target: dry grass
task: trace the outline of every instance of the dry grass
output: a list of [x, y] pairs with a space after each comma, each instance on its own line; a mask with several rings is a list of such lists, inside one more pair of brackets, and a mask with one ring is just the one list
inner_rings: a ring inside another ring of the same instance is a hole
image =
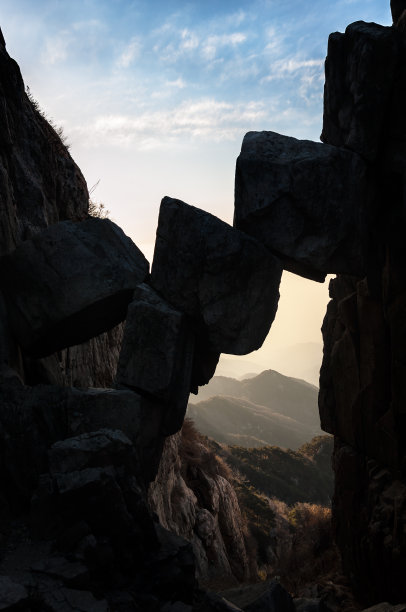
[[197, 430], [192, 419], [186, 418], [184, 421], [181, 432], [181, 440], [179, 448], [179, 452], [182, 468], [182, 472], [192, 466], [201, 468], [203, 472], [212, 477], [221, 476], [231, 482], [234, 480], [233, 472], [224, 460], [206, 446], [204, 437]]
[[282, 506], [282, 502], [273, 499], [273, 506], [277, 516], [274, 536], [276, 545], [276, 553], [277, 561], [275, 571], [279, 574], [284, 585], [292, 594], [299, 595], [308, 584], [321, 584], [329, 579], [332, 574], [339, 572], [340, 568], [339, 556], [333, 540], [331, 521], [331, 509], [320, 505], [305, 503], [297, 503], [292, 508]]

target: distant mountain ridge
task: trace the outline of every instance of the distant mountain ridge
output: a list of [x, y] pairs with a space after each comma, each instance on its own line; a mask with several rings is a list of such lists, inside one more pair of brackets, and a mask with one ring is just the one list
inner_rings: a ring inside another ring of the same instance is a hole
[[250, 447], [257, 447], [268, 445], [296, 449], [316, 436], [322, 435], [318, 411], [318, 388], [305, 381], [285, 376], [273, 370], [267, 370], [249, 379], [241, 380], [219, 376], [213, 378], [208, 385], [200, 389], [197, 403], [189, 403], [188, 416], [193, 419], [199, 431], [221, 443]]

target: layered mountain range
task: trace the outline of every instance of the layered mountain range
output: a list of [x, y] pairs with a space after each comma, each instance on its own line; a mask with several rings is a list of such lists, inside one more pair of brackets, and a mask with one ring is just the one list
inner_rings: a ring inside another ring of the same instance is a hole
[[248, 447], [256, 447], [271, 445], [295, 449], [321, 433], [317, 403], [318, 389], [310, 384], [300, 380], [284, 376], [273, 370], [267, 370], [257, 376], [241, 381], [227, 377], [215, 376], [206, 387], [202, 387], [193, 403], [189, 403], [187, 414], [192, 418], [200, 432], [220, 442]]

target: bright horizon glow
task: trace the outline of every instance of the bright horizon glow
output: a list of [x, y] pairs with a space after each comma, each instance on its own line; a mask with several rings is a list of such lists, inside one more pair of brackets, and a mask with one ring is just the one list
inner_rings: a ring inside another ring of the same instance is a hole
[[[201, 2], [194, 0], [72, 0], [68, 3], [57, 0], [1, 0], [0, 21], [9, 54], [18, 62], [25, 82], [48, 116], [63, 127], [71, 146], [71, 154], [82, 171], [90, 188], [100, 180], [92, 198], [105, 204], [114, 219], [151, 260], [160, 201], [166, 194], [208, 211], [231, 224], [233, 215], [234, 168], [244, 134], [251, 130], [270, 130], [298, 138], [319, 140], [322, 124], [323, 67], [329, 32], [343, 31], [348, 24], [359, 19], [391, 25], [389, 0], [338, 0], [326, 6], [325, 0], [231, 0]], [[263, 348], [251, 357], [264, 365], [273, 351], [297, 343], [321, 343], [320, 328], [327, 300], [327, 283], [320, 285], [285, 273], [281, 287], [281, 299], [276, 320]]]

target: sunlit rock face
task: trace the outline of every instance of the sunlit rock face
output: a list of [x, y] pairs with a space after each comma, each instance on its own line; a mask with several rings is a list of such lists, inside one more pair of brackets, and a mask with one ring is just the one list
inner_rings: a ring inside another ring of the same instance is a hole
[[367, 166], [360, 156], [344, 149], [308, 141], [302, 141], [270, 132], [250, 132], [245, 136], [236, 167], [235, 202], [234, 225], [255, 238], [281, 259], [285, 269], [312, 279], [323, 281], [327, 273], [341, 273], [362, 276], [365, 271], [365, 250], [366, 246], [365, 219], [369, 196]]
[[235, 491], [229, 481], [219, 473], [210, 450], [200, 442], [190, 443], [188, 457], [183, 448], [187, 442], [187, 433], [183, 431], [166, 439], [158, 474], [154, 482], [150, 485], [148, 497], [150, 506], [158, 515], [162, 525], [191, 542], [195, 555], [197, 576], [201, 583], [218, 580], [231, 585], [249, 579], [251, 575], [250, 558], [245, 538], [247, 527], [239, 507]]
[[384, 599], [395, 603], [406, 599], [405, 575], [406, 567], [405, 507], [406, 501], [405, 474], [406, 457], [405, 432], [405, 393], [406, 365], [404, 357], [406, 338], [405, 314], [406, 310], [405, 245], [403, 237], [405, 228], [405, 198], [404, 179], [406, 168], [405, 107], [406, 103], [405, 68], [405, 40], [396, 29], [358, 22], [348, 27], [345, 34], [331, 34], [327, 60], [323, 136], [326, 142], [353, 150], [367, 159], [374, 176], [374, 195], [368, 211], [367, 224], [369, 243], [366, 265], [367, 273], [363, 279], [341, 276], [331, 282], [330, 293], [331, 299], [323, 325], [324, 357], [321, 371], [319, 403], [322, 427], [335, 435], [334, 467], [336, 478], [333, 512], [336, 534], [345, 567], [361, 600], [372, 604]]

